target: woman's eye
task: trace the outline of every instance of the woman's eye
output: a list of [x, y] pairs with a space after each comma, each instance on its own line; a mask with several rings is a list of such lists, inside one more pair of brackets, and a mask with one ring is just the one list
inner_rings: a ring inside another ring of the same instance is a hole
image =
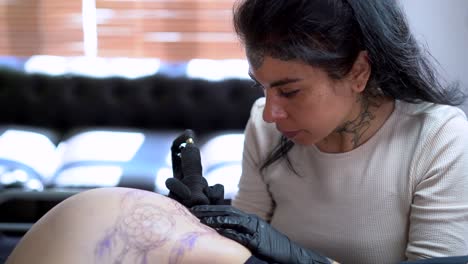
[[296, 95], [299, 91], [300, 90], [296, 90], [285, 92], [280, 90], [279, 92], [281, 96], [286, 98], [290, 98]]

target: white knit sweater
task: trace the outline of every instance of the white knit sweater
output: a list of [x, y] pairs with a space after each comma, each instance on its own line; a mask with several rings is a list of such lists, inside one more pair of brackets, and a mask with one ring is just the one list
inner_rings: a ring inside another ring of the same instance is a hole
[[262, 175], [258, 168], [272, 149], [279, 141], [280, 135], [272, 124], [265, 123], [262, 119], [265, 98], [260, 98], [254, 105], [246, 129], [242, 173], [238, 193], [233, 202], [234, 206], [247, 212], [254, 213], [267, 220], [275, 227], [301, 245], [342, 263], [397, 263], [403, 260], [468, 254], [468, 123], [463, 112], [455, 107], [436, 105], [428, 103], [411, 104], [396, 100], [395, 110], [378, 132], [364, 144], [349, 152], [336, 154], [324, 153], [314, 146], [294, 146], [288, 155], [293, 167], [301, 176], [294, 175], [284, 159], [271, 165]]

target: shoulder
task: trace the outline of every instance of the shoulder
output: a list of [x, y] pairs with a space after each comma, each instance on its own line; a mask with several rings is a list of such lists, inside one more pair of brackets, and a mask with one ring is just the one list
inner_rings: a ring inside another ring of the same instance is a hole
[[458, 119], [462, 122], [466, 123], [467, 119], [466, 115], [460, 108], [453, 106], [437, 104], [425, 102], [416, 104], [399, 101], [397, 101], [399, 114], [414, 118], [418, 118], [425, 121], [433, 123], [444, 123], [449, 120], [454, 119]]
[[[432, 170], [439, 169], [443, 167], [464, 166], [468, 163], [468, 122], [465, 113], [457, 107], [452, 106], [429, 103], [414, 104], [399, 102], [398, 113], [398, 122], [405, 123], [402, 127], [406, 129], [404, 134], [408, 136], [408, 140], [413, 140], [417, 146], [414, 150], [413, 155], [413, 165], [417, 172], [417, 175], [430, 175]], [[455, 177], [465, 177], [465, 172]]]
[[267, 123], [263, 121], [262, 114], [263, 116], [263, 112], [265, 105], [265, 97], [261, 97], [256, 100], [253, 105], [250, 112], [250, 118], [252, 122], [259, 125], [263, 125], [263, 124], [267, 125]]
[[466, 115], [460, 108], [453, 106], [430, 103], [424, 102], [425, 103], [414, 104], [398, 101], [397, 100], [398, 107], [397, 109], [400, 120], [405, 120], [420, 128], [420, 134], [426, 138], [443, 137], [455, 137], [468, 138], [468, 123]]

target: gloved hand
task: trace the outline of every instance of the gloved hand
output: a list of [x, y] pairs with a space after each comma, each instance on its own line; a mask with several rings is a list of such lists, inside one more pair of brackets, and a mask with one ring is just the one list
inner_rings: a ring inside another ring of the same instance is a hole
[[289, 238], [275, 229], [266, 222], [255, 215], [245, 213], [231, 206], [225, 205], [216, 205], [210, 206], [203, 205], [191, 207], [191, 212], [201, 220], [201, 222], [217, 230], [222, 235], [236, 241], [245, 246], [251, 251], [253, 255], [270, 262], [290, 264], [301, 264], [305, 263], [312, 264], [329, 264], [331, 263], [327, 258], [307, 249], [303, 248], [288, 239]]
[[170, 191], [168, 196], [189, 208], [195, 205], [224, 204], [224, 186], [220, 184], [209, 186], [206, 180], [202, 175], [202, 168], [199, 148], [194, 145], [195, 135], [192, 130], [187, 130], [175, 139], [171, 147], [171, 154], [173, 174], [174, 177], [166, 180], [165, 184]]

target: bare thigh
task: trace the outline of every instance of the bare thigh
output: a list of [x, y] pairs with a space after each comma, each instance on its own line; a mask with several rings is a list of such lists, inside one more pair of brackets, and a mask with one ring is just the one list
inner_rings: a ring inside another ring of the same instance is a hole
[[199, 223], [198, 219], [192, 215], [186, 208], [169, 198], [152, 192], [123, 188], [104, 188], [87, 191], [73, 196], [56, 206], [37, 222], [22, 239], [9, 258], [6, 264], [27, 263], [139, 263], [243, 263], [252, 255], [247, 249], [239, 244], [221, 236], [212, 229]]

